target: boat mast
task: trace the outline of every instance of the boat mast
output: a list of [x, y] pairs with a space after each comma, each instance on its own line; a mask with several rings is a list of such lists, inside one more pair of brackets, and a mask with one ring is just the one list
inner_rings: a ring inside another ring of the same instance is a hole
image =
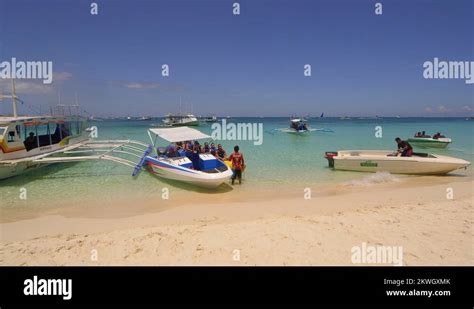
[[13, 109], [13, 115], [15, 118], [18, 117], [17, 113], [17, 109], [16, 94], [14, 78], [12, 78], [12, 93]]

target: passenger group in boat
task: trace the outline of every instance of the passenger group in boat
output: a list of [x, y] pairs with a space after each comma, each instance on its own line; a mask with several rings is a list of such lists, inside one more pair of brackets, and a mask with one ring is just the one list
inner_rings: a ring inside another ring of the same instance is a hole
[[[431, 138], [431, 136], [430, 135], [426, 135], [425, 132], [426, 131], [421, 131], [423, 132], [417, 132], [414, 137], [423, 138]], [[435, 139], [441, 138], [445, 138], [446, 137], [439, 132], [438, 132], [434, 134], [432, 138]]]
[[232, 185], [237, 179], [241, 185], [242, 179], [242, 173], [245, 168], [245, 163], [243, 155], [240, 151], [238, 144], [234, 147], [234, 151], [227, 157], [226, 152], [221, 144], [218, 144], [216, 148], [214, 143], [205, 142], [203, 146], [197, 141], [186, 141], [184, 142], [180, 142], [172, 143], [164, 149], [162, 148], [158, 148], [158, 153], [165, 155], [170, 158], [185, 156], [189, 158], [193, 163], [193, 167], [198, 166], [197, 162], [199, 159], [199, 154], [211, 154], [221, 161], [231, 161], [233, 174], [232, 178]]

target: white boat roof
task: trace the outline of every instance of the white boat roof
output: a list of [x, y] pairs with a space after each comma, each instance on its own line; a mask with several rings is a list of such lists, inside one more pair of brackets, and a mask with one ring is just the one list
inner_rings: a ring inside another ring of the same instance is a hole
[[41, 116], [20, 116], [16, 117], [10, 116], [0, 116], [0, 124], [8, 124], [18, 122], [22, 123], [23, 122], [38, 121], [42, 120], [44, 121], [62, 119], [70, 118], [74, 118], [77, 116], [54, 116], [45, 115]]
[[211, 138], [209, 135], [205, 134], [200, 131], [196, 129], [183, 126], [184, 127], [164, 128], [152, 128], [148, 131], [169, 142], [178, 142], [203, 139]]

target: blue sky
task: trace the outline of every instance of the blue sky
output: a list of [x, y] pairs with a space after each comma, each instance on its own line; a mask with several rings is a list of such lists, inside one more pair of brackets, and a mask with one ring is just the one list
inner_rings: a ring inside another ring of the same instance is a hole
[[[29, 105], [46, 109], [57, 101], [59, 91], [63, 103], [73, 103], [76, 91], [83, 108], [92, 114], [100, 116], [145, 115], [159, 115], [179, 111], [181, 98], [183, 110], [192, 108], [194, 113], [240, 116], [287, 116], [291, 114], [333, 115], [430, 116], [464, 116], [473, 114], [474, 85], [465, 84], [463, 80], [427, 80], [423, 78], [423, 63], [436, 57], [443, 60], [474, 61], [473, 1], [440, 1], [400, 0], [382, 1], [383, 15], [374, 15], [376, 1], [332, 0], [239, 1], [242, 13], [237, 17], [232, 14], [233, 1], [219, 0], [128, 1], [120, 0], [98, 0], [99, 15], [90, 15], [90, 1], [42, 0], [0, 0], [0, 60], [52, 60], [56, 80], [51, 87], [28, 81], [20, 83], [18, 93]], [[161, 64], [170, 65], [170, 77], [161, 77]], [[304, 64], [312, 64], [312, 77], [304, 77], [303, 70]], [[0, 113], [9, 112], [9, 104], [0, 103]]]

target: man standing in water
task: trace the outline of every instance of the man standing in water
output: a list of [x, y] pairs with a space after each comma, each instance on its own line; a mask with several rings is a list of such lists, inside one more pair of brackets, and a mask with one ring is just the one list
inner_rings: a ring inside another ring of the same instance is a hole
[[411, 157], [413, 153], [413, 149], [411, 145], [406, 141], [402, 141], [398, 136], [395, 140], [397, 142], [398, 148], [398, 153], [401, 153], [401, 156], [404, 157]]
[[234, 152], [229, 156], [228, 161], [229, 159], [232, 163], [233, 174], [231, 180], [232, 178], [232, 185], [233, 185], [236, 178], [238, 178], [239, 182], [239, 184], [241, 184], [242, 176], [242, 171], [245, 165], [244, 160], [243, 154], [239, 152], [239, 146], [236, 145], [234, 148]]

